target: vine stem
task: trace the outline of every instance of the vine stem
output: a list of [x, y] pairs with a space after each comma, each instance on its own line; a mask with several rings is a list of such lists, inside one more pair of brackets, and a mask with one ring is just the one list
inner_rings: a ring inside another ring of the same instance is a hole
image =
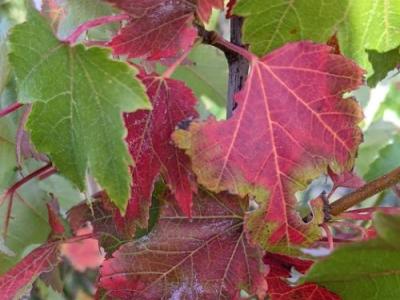
[[5, 116], [17, 110], [23, 106], [24, 104], [16, 102], [0, 110], [0, 118]]
[[130, 18], [129, 15], [125, 14], [118, 14], [120, 15], [106, 16], [105, 16], [90, 20], [85, 22], [77, 27], [65, 40], [65, 42], [72, 44], [76, 43], [77, 39], [79, 38], [81, 34], [92, 28], [115, 22], [118, 22], [123, 20], [127, 20]]
[[245, 49], [241, 41], [241, 30], [243, 19], [234, 15], [231, 19], [230, 29], [231, 41], [228, 41], [223, 38], [214, 31], [207, 31], [204, 27], [197, 25], [198, 33], [204, 44], [208, 44], [213, 46], [224, 52], [225, 55], [228, 62], [229, 74], [228, 84], [227, 105], [226, 104], [227, 112], [227, 118], [230, 118], [235, 107], [234, 95], [240, 90], [241, 90], [247, 77], [249, 68], [249, 63], [255, 62], [256, 56]]
[[348, 209], [362, 202], [372, 196], [394, 185], [400, 181], [400, 167], [374, 180], [369, 182], [363, 186], [356, 190], [342, 197], [330, 204], [330, 208], [329, 211], [332, 216], [337, 216], [344, 212]]
[[[234, 96], [237, 92], [241, 90], [247, 77], [249, 68], [249, 62], [243, 52], [244, 51], [248, 52], [243, 48], [242, 41], [242, 32], [241, 30], [243, 22], [243, 18], [235, 16], [232, 16], [230, 22], [230, 39], [232, 46], [239, 47], [231, 50], [241, 51], [236, 53], [240, 55], [226, 55], [228, 61], [229, 69], [228, 90], [227, 94], [226, 115], [227, 118], [230, 118], [236, 105], [235, 101]], [[224, 44], [220, 38], [216, 38], [220, 43]], [[224, 45], [227, 47], [229, 45]]]

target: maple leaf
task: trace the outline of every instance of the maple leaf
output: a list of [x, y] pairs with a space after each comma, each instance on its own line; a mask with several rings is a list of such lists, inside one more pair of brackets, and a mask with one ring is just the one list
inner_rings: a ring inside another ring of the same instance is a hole
[[[290, 1], [272, 0], [267, 3], [262, 0], [239, 0], [235, 5], [234, 14], [244, 17], [243, 34], [244, 43], [250, 44], [250, 50], [258, 55], [263, 55], [281, 46], [290, 41], [311, 40], [318, 42], [326, 42], [332, 34], [336, 32], [341, 52], [345, 55], [354, 60], [371, 74], [372, 68], [366, 50], [375, 50], [379, 52], [387, 52], [399, 46], [400, 31], [398, 30], [400, 23], [398, 16], [400, 12], [400, 0], [381, 0], [367, 1], [361, 0], [323, 1], [319, 0], [297, 1]], [[382, 60], [391, 59], [382, 53]]]
[[59, 241], [47, 243], [37, 248], [31, 252], [16, 265], [6, 273], [0, 276], [0, 300], [6, 300], [13, 299], [24, 294], [24, 288], [35, 280], [42, 273], [51, 271], [58, 262], [59, 254]]
[[211, 118], [205, 122], [193, 122], [187, 130], [177, 130], [174, 134], [174, 140], [191, 157], [192, 167], [198, 178], [199, 183], [216, 192], [225, 190], [241, 195], [254, 194], [261, 207], [248, 216], [246, 225], [251, 237], [266, 249], [289, 252], [294, 247], [310, 245], [321, 234], [315, 223], [304, 224], [295, 210], [296, 200], [293, 193], [306, 187], [310, 180], [314, 179], [330, 165], [334, 170], [348, 170], [352, 167], [357, 148], [362, 138], [360, 130], [356, 125], [362, 119], [362, 113], [357, 103], [352, 99], [342, 99], [343, 93], [353, 90], [361, 84], [363, 71], [353, 62], [339, 55], [333, 54], [331, 47], [305, 42], [299, 42], [286, 45], [261, 59], [251, 56], [251, 71], [244, 87], [236, 96], [238, 106], [229, 120], [219, 122]]
[[382, 213], [378, 213], [374, 216], [373, 223], [377, 231], [377, 237], [374, 239], [347, 244], [337, 248], [332, 254], [316, 262], [301, 281], [305, 283], [316, 283], [338, 294], [343, 299], [369, 299], [373, 294], [373, 299], [400, 299], [400, 291], [398, 288], [398, 283], [400, 279], [400, 237], [399, 233], [400, 223], [400, 215], [386, 215]]
[[176, 56], [187, 51], [192, 45], [197, 35], [197, 30], [193, 27], [194, 15], [195, 11], [203, 22], [208, 22], [213, 8], [219, 9], [223, 9], [224, 5], [223, 0], [141, 0], [137, 1], [123, 0], [107, 0], [125, 12], [132, 18], [109, 43], [116, 55], [128, 55], [129, 58], [141, 57], [151, 60]]
[[[135, 78], [136, 70], [125, 63], [118, 61], [114, 61], [109, 58], [110, 52], [106, 49], [94, 47], [88, 49], [81, 45], [70, 47], [56, 39], [45, 19], [33, 10], [28, 13], [28, 21], [13, 28], [10, 38], [11, 52], [9, 57], [14, 69], [18, 86], [18, 100], [22, 103], [33, 103], [27, 126], [37, 150], [48, 154], [59, 171], [83, 190], [85, 185], [85, 178], [88, 168], [98, 182], [107, 192], [111, 199], [121, 211], [125, 209], [129, 198], [131, 177], [128, 170], [133, 161], [123, 140], [125, 133], [121, 112], [130, 112], [140, 108], [151, 108], [141, 84]], [[57, 80], [52, 80], [52, 74], [57, 74]]]
[[300, 259], [295, 257], [291, 257], [267, 252], [263, 259], [265, 263], [269, 266], [269, 271], [266, 277], [268, 288], [268, 294], [272, 300], [294, 300], [298, 299], [311, 300], [317, 300], [321, 299], [332, 300], [339, 300], [340, 298], [336, 295], [328, 290], [313, 283], [308, 283], [295, 286], [290, 286], [289, 283], [286, 279], [290, 277], [293, 267], [299, 272], [304, 274], [309, 269], [313, 263], [313, 261]]
[[231, 299], [238, 295], [240, 289], [246, 289], [251, 293], [257, 293], [262, 299], [266, 289], [263, 266], [258, 248], [254, 248], [248, 244], [243, 227], [243, 215], [247, 208], [247, 201], [231, 195], [225, 194], [214, 195], [201, 190], [194, 203], [192, 220], [177, 214], [177, 207], [170, 204], [164, 207], [159, 222], [150, 234], [136, 241], [123, 245], [118, 251], [113, 254], [113, 258], [105, 261], [101, 268], [100, 286], [106, 289], [109, 296], [125, 299]]
[[190, 216], [192, 203], [192, 186], [190, 176], [189, 159], [180, 148], [175, 147], [171, 139], [171, 135], [180, 122], [198, 117], [198, 114], [195, 109], [196, 99], [191, 90], [179, 81], [161, 77], [144, 75], [140, 77], [147, 88], [147, 93], [153, 107], [152, 111], [142, 110], [124, 115], [125, 122], [128, 133], [126, 139], [131, 155], [136, 162], [135, 166], [132, 170], [132, 191], [125, 218], [117, 217], [117, 221], [122, 227], [126, 226], [126, 222], [133, 220], [141, 227], [147, 227], [150, 203], [155, 181], [160, 172], [174, 195], [181, 209], [185, 215]]
[[169, 1], [159, 0], [142, 0], [138, 1], [120, 0], [107, 0], [130, 15], [131, 19], [111, 41], [109, 44], [113, 49], [116, 55], [127, 55], [131, 58], [138, 57], [143, 57], [149, 59], [156, 59], [175, 56], [181, 51], [184, 52], [192, 45], [197, 35], [195, 28], [191, 24], [194, 18], [193, 14], [196, 9], [196, 4], [194, 0], [173, 0]]

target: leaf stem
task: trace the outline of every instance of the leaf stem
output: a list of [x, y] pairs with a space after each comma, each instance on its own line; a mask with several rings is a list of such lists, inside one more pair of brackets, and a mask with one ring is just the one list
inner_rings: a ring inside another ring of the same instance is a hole
[[203, 39], [203, 43], [211, 45], [219, 49], [224, 52], [226, 56], [229, 55], [233, 55], [238, 54], [250, 61], [255, 60], [256, 56], [240, 46], [234, 44], [226, 40], [214, 31], [208, 31], [203, 27], [197, 26], [199, 36]]
[[65, 42], [72, 44], [76, 43], [77, 40], [81, 34], [90, 29], [95, 27], [100, 26], [114, 22], [118, 22], [124, 20], [130, 19], [129, 15], [125, 14], [118, 14], [120, 15], [105, 16], [90, 20], [85, 22], [77, 27], [65, 40]]
[[400, 167], [399, 167], [384, 175], [366, 184], [360, 188], [342, 197], [330, 204], [330, 215], [336, 216], [344, 212], [348, 209], [360, 203], [370, 197], [394, 185], [400, 181]]
[[0, 118], [5, 116], [15, 111], [23, 106], [25, 104], [23, 104], [16, 102], [0, 110]]

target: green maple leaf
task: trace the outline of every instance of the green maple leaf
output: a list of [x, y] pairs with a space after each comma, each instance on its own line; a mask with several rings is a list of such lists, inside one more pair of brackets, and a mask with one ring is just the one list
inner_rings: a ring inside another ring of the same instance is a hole
[[343, 300], [362, 299], [399, 299], [400, 295], [400, 289], [398, 289], [398, 283], [400, 279], [400, 254], [399, 247], [400, 237], [399, 233], [400, 225], [400, 220], [399, 216], [377, 213], [374, 217], [373, 222], [379, 236], [375, 239], [350, 244], [339, 247], [330, 255], [314, 264], [310, 270], [302, 280], [301, 282], [316, 283], [338, 294]]
[[337, 33], [340, 49], [345, 55], [353, 59], [370, 73], [372, 70], [366, 50], [375, 50], [379, 52], [385, 52], [395, 48], [400, 45], [400, 0], [337, 0], [333, 1], [311, 0], [284, 1], [278, 0], [267, 1], [262, 0], [240, 0], [234, 9], [235, 14], [245, 17], [244, 29], [244, 42], [250, 44], [251, 51], [261, 56], [291, 41], [306, 40], [312, 40], [316, 42], [326, 42], [333, 34]]
[[123, 211], [129, 198], [131, 178], [129, 171], [132, 160], [123, 139], [125, 132], [121, 113], [134, 111], [141, 108], [146, 109], [151, 108], [144, 91], [143, 87], [135, 77], [137, 71], [124, 63], [110, 59], [110, 52], [106, 49], [95, 47], [86, 49], [82, 44], [72, 47], [56, 39], [46, 21], [36, 12], [31, 11], [27, 22], [15, 27], [10, 37], [11, 54], [10, 59], [17, 79], [18, 91], [18, 100], [22, 103], [34, 103], [27, 126], [34, 144], [39, 151], [49, 154], [57, 169], [83, 190], [85, 176], [88, 169], [98, 182], [107, 192], [114, 203]]

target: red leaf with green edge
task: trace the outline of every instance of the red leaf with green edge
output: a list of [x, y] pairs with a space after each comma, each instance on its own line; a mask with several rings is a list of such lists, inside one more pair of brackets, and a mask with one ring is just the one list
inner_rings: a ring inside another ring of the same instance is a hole
[[196, 2], [193, 0], [140, 0], [136, 1], [126, 0], [107, 0], [131, 16], [131, 19], [111, 41], [109, 44], [113, 49], [115, 55], [126, 55], [130, 58], [141, 57], [153, 60], [162, 58], [175, 56], [186, 51], [193, 43], [198, 33], [192, 25], [196, 8]]
[[324, 288], [312, 283], [304, 284], [297, 286], [290, 286], [287, 280], [291, 274], [292, 268], [294, 268], [301, 273], [305, 273], [310, 268], [313, 263], [313, 261], [282, 255], [271, 253], [267, 253], [264, 257], [264, 261], [269, 267], [269, 272], [266, 278], [268, 286], [268, 294], [272, 300], [295, 300], [299, 299], [306, 300], [318, 300], [322, 299], [329, 300], [340, 300], [338, 296]]
[[212, 118], [204, 122], [193, 122], [187, 130], [179, 130], [174, 133], [174, 141], [191, 157], [192, 167], [198, 178], [199, 183], [216, 192], [227, 190], [238, 195], [254, 194], [261, 207], [250, 214], [247, 219], [246, 226], [252, 240], [258, 242], [266, 249], [273, 251], [293, 252], [295, 247], [307, 247], [320, 236], [320, 230], [314, 222], [306, 224], [302, 221], [295, 209], [296, 201], [295, 192], [304, 189], [310, 181], [320, 175], [329, 166], [338, 171], [352, 169], [357, 148], [362, 138], [360, 130], [356, 125], [362, 118], [362, 113], [357, 103], [352, 99], [342, 99], [343, 93], [356, 89], [362, 82], [363, 71], [354, 63], [342, 56], [333, 54], [331, 47], [306, 42], [290, 43], [260, 59], [252, 55], [251, 68], [245, 87], [235, 96], [238, 106], [229, 120], [217, 121]]
[[108, 296], [124, 299], [232, 299], [243, 289], [263, 297], [266, 289], [265, 278], [265, 271], [259, 249], [248, 244], [243, 227], [243, 216], [247, 208], [247, 199], [242, 200], [238, 197], [226, 194], [216, 195], [201, 191], [194, 202], [192, 219], [188, 219], [177, 212], [177, 208], [170, 204], [164, 207], [158, 223], [149, 235], [130, 243], [124, 245], [108, 260], [101, 266], [100, 286], [107, 290]]
[[141, 227], [146, 228], [153, 189], [156, 178], [161, 173], [178, 203], [180, 208], [185, 215], [190, 216], [192, 203], [192, 185], [190, 177], [190, 160], [181, 149], [175, 147], [171, 139], [171, 135], [180, 122], [198, 117], [195, 107], [197, 101], [191, 90], [180, 81], [154, 76], [142, 76], [141, 78], [147, 89], [147, 93], [153, 106], [152, 111], [142, 110], [133, 113], [125, 114], [125, 122], [128, 133], [126, 140], [131, 154], [136, 164], [132, 170], [132, 191], [126, 214], [124, 218], [117, 215], [117, 222], [123, 228], [127, 222], [133, 221]]
[[19, 263], [6, 273], [0, 276], [0, 300], [7, 300], [17, 298], [24, 294], [24, 288], [30, 284], [41, 274], [52, 270], [58, 262], [59, 258], [59, 251], [60, 241], [45, 244], [37, 248], [31, 252], [25, 257]]
[[197, 13], [202, 21], [207, 22], [208, 22], [212, 12], [212, 8], [221, 9], [225, 8], [224, 7], [224, 0], [198, 0], [198, 2]]

